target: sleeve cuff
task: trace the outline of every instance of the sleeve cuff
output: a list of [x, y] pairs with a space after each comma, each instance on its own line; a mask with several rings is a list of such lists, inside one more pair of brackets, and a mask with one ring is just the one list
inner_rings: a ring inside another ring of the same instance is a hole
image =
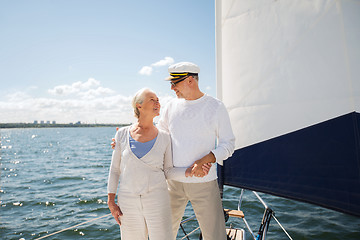
[[223, 166], [223, 161], [221, 157], [219, 156], [217, 155], [219, 155], [218, 150], [217, 152], [215, 148], [214, 150], [211, 151], [215, 157], [216, 161], [216, 163], [217, 163], [222, 166]]

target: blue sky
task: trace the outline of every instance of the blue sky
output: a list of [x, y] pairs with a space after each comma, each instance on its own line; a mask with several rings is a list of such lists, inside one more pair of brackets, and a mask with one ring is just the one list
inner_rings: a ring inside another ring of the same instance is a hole
[[90, 123], [128, 123], [134, 121], [130, 104], [131, 98], [136, 91], [143, 87], [149, 87], [157, 93], [163, 105], [175, 95], [170, 89], [170, 84], [162, 79], [168, 76], [167, 69], [169, 64], [184, 61], [190, 61], [200, 65], [200, 88], [211, 96], [216, 96], [215, 81], [215, 2], [208, 0], [166, 0], [149, 1], [95, 0], [54, 0], [10, 1], [0, 0], [0, 122], [13, 122], [54, 121], [64, 123], [80, 121]]

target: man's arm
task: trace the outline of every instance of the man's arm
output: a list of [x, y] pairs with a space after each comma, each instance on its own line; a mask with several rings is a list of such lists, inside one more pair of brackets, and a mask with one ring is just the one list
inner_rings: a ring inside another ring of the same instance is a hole
[[212, 150], [211, 151], [215, 157], [218, 164], [223, 165], [223, 161], [232, 156], [233, 153], [235, 148], [235, 137], [233, 133], [230, 120], [229, 115], [224, 105], [222, 103], [217, 110], [216, 114], [217, 120], [217, 125], [216, 134], [218, 139], [218, 143], [216, 148]]
[[198, 176], [203, 177], [200, 170], [202, 168], [216, 162], [221, 165], [223, 165], [223, 161], [232, 155], [234, 151], [235, 145], [235, 138], [233, 133], [229, 116], [225, 107], [222, 103], [217, 110], [216, 114], [217, 118], [217, 122], [216, 135], [218, 139], [218, 144], [216, 148], [202, 158], [194, 162], [195, 163], [191, 166], [191, 170], [187, 169], [188, 174], [192, 176]]

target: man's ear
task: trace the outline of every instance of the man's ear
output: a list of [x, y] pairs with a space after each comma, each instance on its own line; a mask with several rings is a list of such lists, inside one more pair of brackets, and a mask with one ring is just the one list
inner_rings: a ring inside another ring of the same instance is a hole
[[191, 84], [194, 80], [193, 76], [189, 76], [188, 78], [189, 80], [189, 84]]

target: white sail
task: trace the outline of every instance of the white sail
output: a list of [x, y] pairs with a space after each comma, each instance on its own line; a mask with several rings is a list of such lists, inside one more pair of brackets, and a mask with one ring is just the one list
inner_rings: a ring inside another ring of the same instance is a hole
[[236, 149], [241, 148], [298, 130], [354, 111], [360, 112], [360, 1], [356, 0], [271, 0], [222, 0], [216, 0], [217, 91], [217, 95], [225, 104], [228, 109], [236, 138]]

